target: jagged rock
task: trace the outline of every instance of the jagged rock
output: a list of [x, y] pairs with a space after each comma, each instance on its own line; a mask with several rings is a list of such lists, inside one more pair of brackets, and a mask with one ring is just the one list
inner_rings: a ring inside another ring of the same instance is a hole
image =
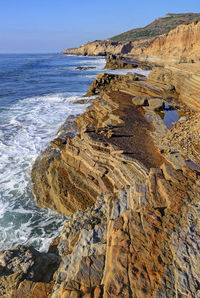
[[32, 298], [36, 298], [34, 297], [41, 298], [50, 298], [52, 293], [52, 291], [54, 284], [53, 282], [49, 283], [43, 283], [39, 282], [35, 283], [30, 281], [25, 280], [18, 285], [20, 286], [16, 289], [13, 289], [8, 295], [7, 297], [12, 298], [17, 298], [21, 297], [26, 298], [24, 297]]
[[[17, 246], [12, 249], [0, 252], [0, 293], [1, 297], [15, 297], [24, 291], [25, 292], [27, 291], [27, 287], [30, 288], [29, 291], [25, 297], [33, 297], [31, 293], [34, 292], [35, 294], [38, 288], [43, 288], [43, 292], [47, 291], [48, 288], [52, 289], [52, 286], [49, 284], [52, 280], [54, 272], [56, 271], [58, 267], [60, 262], [60, 258], [54, 254], [50, 253], [40, 253], [32, 247]], [[24, 280], [31, 281], [24, 284]], [[43, 285], [43, 283], [47, 283], [47, 285]], [[19, 289], [16, 291], [17, 287]], [[24, 286], [26, 289], [25, 291]]]
[[[21, 246], [0, 253], [0, 296], [5, 297], [53, 297], [193, 297], [200, 297], [199, 279], [200, 273], [200, 227], [199, 223], [200, 203], [200, 184], [199, 161], [200, 145], [199, 88], [199, 63], [195, 61], [199, 56], [198, 46], [199, 22], [191, 24], [179, 26], [168, 34], [157, 38], [155, 40], [123, 44], [110, 43], [96, 42], [83, 47], [75, 52], [84, 55], [90, 53], [95, 54], [114, 50], [115, 54], [129, 52], [133, 49], [135, 54], [142, 54], [142, 59], [164, 62], [170, 57], [181, 64], [154, 68], [147, 79], [139, 75], [126, 75], [100, 74], [91, 86], [88, 94], [98, 94], [93, 103], [84, 114], [76, 118], [70, 116], [59, 131], [58, 136], [44, 152], [37, 159], [32, 169], [33, 191], [40, 206], [56, 210], [69, 216], [58, 238], [53, 241], [49, 249], [49, 253], [40, 253], [30, 247]], [[162, 106], [164, 101], [179, 107], [180, 120], [169, 129], [164, 124], [161, 113], [154, 111]], [[183, 59], [183, 52], [187, 54], [190, 50], [190, 55]], [[175, 49], [174, 42], [180, 32]], [[191, 29], [191, 35], [186, 39]], [[173, 46], [168, 47], [168, 41]], [[196, 63], [182, 63], [188, 61]]]

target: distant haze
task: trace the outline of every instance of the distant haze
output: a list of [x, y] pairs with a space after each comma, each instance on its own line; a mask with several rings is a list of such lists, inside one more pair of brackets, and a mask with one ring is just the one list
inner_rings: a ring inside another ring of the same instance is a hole
[[84, 43], [98, 39], [106, 39], [110, 37], [138, 27], [144, 27], [155, 19], [169, 13], [199, 12], [200, 9], [199, 2], [195, 0], [188, 1], [184, 0], [173, 1], [171, 0], [162, 2], [155, 0], [149, 1], [145, 0], [141, 1], [135, 1], [129, 0], [125, 1], [103, 0], [99, 1], [89, 0], [84, 1], [80, 0], [73, 1], [59, 0], [21, 0], [15, 1], [8, 0], [0, 2], [0, 53], [14, 53], [57, 52], [70, 47], [78, 46]]

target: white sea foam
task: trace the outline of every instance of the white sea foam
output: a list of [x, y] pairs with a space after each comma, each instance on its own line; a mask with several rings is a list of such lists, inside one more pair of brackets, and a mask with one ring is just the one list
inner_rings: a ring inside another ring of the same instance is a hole
[[[90, 67], [94, 66], [96, 68], [94, 69], [86, 69], [88, 70], [86, 71], [91, 73], [91, 75], [86, 75], [86, 77], [91, 78], [95, 78], [96, 76], [96, 74], [92, 75], [95, 71], [99, 71], [107, 73], [118, 74], [124, 75], [128, 73], [132, 73], [130, 74], [137, 73], [143, 75], [147, 77], [149, 77], [148, 76], [150, 72], [149, 70], [143, 70], [139, 68], [127, 69], [118, 69], [114, 70], [108, 69], [104, 69], [106, 63], [105, 58], [106, 57], [99, 57], [98, 59], [94, 60], [93, 59], [89, 60], [85, 60], [83, 56], [82, 58], [77, 64], [86, 66]], [[84, 71], [85, 73], [85, 70]]]
[[73, 103], [81, 98], [78, 93], [70, 93], [65, 94], [60, 94], [48, 95], [23, 99], [18, 101], [17, 103], [1, 113], [1, 124], [0, 155], [0, 249], [4, 249], [9, 248], [16, 244], [31, 244], [41, 250], [47, 249], [49, 243], [54, 236], [57, 228], [57, 234], [64, 220], [64, 216], [51, 211], [41, 209], [35, 206], [31, 192], [30, 172], [32, 164], [38, 155], [48, 144], [51, 139], [55, 137], [56, 132], [65, 119], [71, 114], [81, 114], [85, 109], [88, 104], [75, 104]]
[[87, 71], [92, 72], [99, 71], [103, 71], [104, 68], [106, 63], [105, 58], [106, 57], [100, 57], [93, 59], [95, 58], [87, 59], [89, 58], [85, 59], [84, 58], [83, 56], [82, 59], [76, 64], [78, 65], [86, 67], [96, 67], [93, 69], [87, 69]]
[[139, 68], [135, 68], [131, 69], [120, 69], [112, 70], [108, 69], [104, 70], [104, 72], [109, 73], [123, 75], [124, 73], [124, 75], [129, 73], [132, 74], [136, 73], [139, 74], [143, 75], [147, 77], [148, 77], [148, 76], [150, 72], [149, 70], [143, 70]]

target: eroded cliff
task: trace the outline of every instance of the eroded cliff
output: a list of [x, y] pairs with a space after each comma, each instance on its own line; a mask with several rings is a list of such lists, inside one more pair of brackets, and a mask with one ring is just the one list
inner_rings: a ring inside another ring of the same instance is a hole
[[183, 62], [200, 61], [200, 21], [197, 21], [190, 24], [184, 24], [179, 26], [172, 30], [167, 34], [162, 35], [158, 37], [147, 47], [141, 47], [141, 49], [134, 49], [134, 45], [130, 53], [134, 55], [134, 54], [138, 54], [142, 59], [159, 63], [166, 63]]
[[200, 60], [200, 21], [196, 21], [189, 24], [180, 25], [166, 34], [160, 35], [160, 36], [145, 40], [139, 40], [132, 42], [120, 42], [102, 41], [98, 41], [92, 42], [75, 49], [71, 49], [63, 51], [63, 53], [68, 54], [73, 54], [93, 56], [104, 55], [109, 54], [120, 55], [118, 54], [131, 56], [139, 59], [140, 60], [162, 64], [198, 61]]

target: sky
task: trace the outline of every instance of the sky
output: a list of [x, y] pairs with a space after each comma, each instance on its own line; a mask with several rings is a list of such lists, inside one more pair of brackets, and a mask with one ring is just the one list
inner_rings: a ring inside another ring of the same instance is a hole
[[0, 0], [0, 53], [48, 53], [59, 52], [67, 48], [79, 46], [84, 43], [98, 39], [105, 39], [137, 27], [144, 27], [157, 18], [169, 13], [200, 12], [200, 4], [199, 0], [169, 0], [165, 1], [151, 0], [136, 1], [126, 0], [103, 0], [99, 1], [95, 0]]

